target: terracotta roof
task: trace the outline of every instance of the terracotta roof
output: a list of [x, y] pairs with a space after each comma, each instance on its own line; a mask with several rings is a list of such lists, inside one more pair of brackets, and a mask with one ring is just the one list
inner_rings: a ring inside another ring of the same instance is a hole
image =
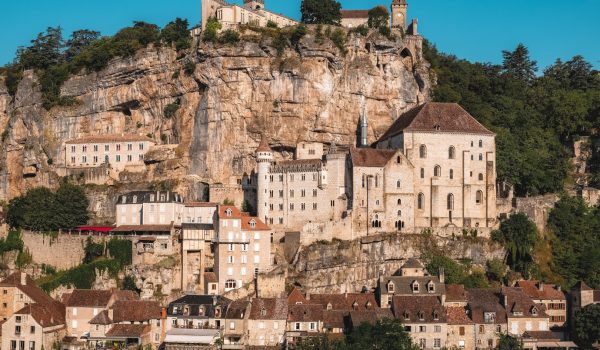
[[446, 301], [449, 302], [460, 302], [462, 301], [467, 302], [468, 298], [467, 292], [462, 284], [447, 284], [446, 287]]
[[324, 327], [329, 328], [345, 328], [345, 319], [348, 315], [348, 312], [343, 310], [323, 310], [323, 323]]
[[353, 165], [357, 167], [385, 167], [390, 160], [395, 156], [398, 151], [396, 150], [383, 149], [365, 148], [352, 148], [350, 152]]
[[307, 303], [307, 299], [305, 297], [298, 288], [294, 287], [288, 296], [288, 304], [291, 305], [301, 304], [305, 304]]
[[260, 143], [259, 144], [256, 150], [256, 152], [270, 152], [272, 151], [268, 143], [267, 136], [264, 134], [262, 134]]
[[424, 323], [445, 323], [447, 317], [445, 308], [442, 306], [440, 298], [436, 296], [394, 296], [392, 300], [392, 308], [395, 317], [405, 323], [417, 322]]
[[22, 315], [24, 314], [31, 315], [36, 321], [39, 324], [43, 327], [51, 327], [65, 324], [65, 307], [62, 303], [55, 301], [47, 303], [33, 303], [28, 305], [24, 307], [20, 310], [15, 313]]
[[[379, 288], [384, 293], [399, 295], [415, 296], [422, 295], [440, 295], [445, 294], [445, 284], [441, 283], [438, 276], [389, 276], [379, 281]], [[416, 282], [419, 286], [419, 291], [417, 292], [413, 291], [413, 284]], [[391, 282], [394, 286], [393, 294], [389, 289], [388, 284]], [[433, 291], [428, 291], [428, 285], [433, 282]]]
[[330, 304], [331, 306], [331, 310], [354, 311], [361, 310], [371, 310], [377, 307], [375, 296], [371, 293], [346, 293], [344, 294], [311, 294], [309, 299], [306, 301], [310, 304], [320, 304], [326, 310]]
[[204, 274], [204, 278], [205, 282], [210, 283], [214, 283], [218, 282], [218, 280], [216, 274], [217, 273], [211, 272], [205, 272]]
[[343, 19], [368, 19], [369, 15], [369, 10], [340, 10]]
[[304, 322], [319, 321], [323, 319], [323, 309], [320, 305], [312, 304], [301, 304], [297, 305], [288, 305], [288, 315], [287, 322]]
[[389, 309], [382, 309], [378, 308], [373, 310], [351, 311], [349, 319], [352, 326], [355, 327], [359, 326], [363, 323], [368, 323], [374, 325], [380, 320], [386, 318], [393, 319], [393, 312]]
[[[270, 230], [269, 226], [267, 225], [261, 220], [257, 217], [243, 216], [241, 220], [241, 226], [242, 230], [249, 231], [261, 231]], [[254, 222], [254, 227], [252, 227], [252, 222]]]
[[107, 325], [113, 323], [109, 316], [108, 310], [103, 310], [94, 317], [89, 321], [90, 324]]
[[527, 281], [523, 280], [517, 282], [516, 286], [521, 288], [524, 293], [531, 298], [537, 300], [566, 300], [565, 294], [560, 290], [558, 286], [551, 284], [547, 284], [536, 281]]
[[381, 141], [406, 131], [444, 132], [493, 135], [493, 133], [486, 128], [459, 105], [455, 103], [447, 103], [429, 102], [408, 111], [399, 117], [379, 140]]
[[162, 309], [160, 303], [156, 301], [126, 300], [116, 301], [111, 308], [113, 311], [113, 322], [117, 323], [126, 322], [141, 322], [151, 320], [161, 319], [162, 315]]
[[111, 232], [119, 233], [130, 232], [170, 232], [172, 228], [172, 225], [121, 225], [112, 230]]
[[245, 315], [247, 308], [250, 303], [249, 301], [245, 300], [236, 300], [231, 303], [228, 308], [226, 314], [226, 318], [229, 319], [243, 319]]
[[583, 281], [578, 281], [572, 288], [572, 289], [577, 290], [585, 291], [586, 290], [593, 290]]
[[249, 318], [253, 320], [283, 320], [287, 319], [288, 308], [287, 299], [279, 298], [254, 298], [251, 302], [251, 308]]
[[[219, 205], [218, 210], [218, 214], [219, 218], [229, 219], [234, 218], [238, 218], [238, 219], [242, 217], [242, 214], [240, 210], [234, 206], [228, 205]], [[231, 215], [229, 216], [226, 215], [229, 208], [231, 211]]]
[[150, 325], [138, 324], [116, 324], [106, 333], [106, 337], [109, 338], [113, 337], [118, 338], [138, 338], [150, 332]]
[[217, 203], [207, 202], [186, 202], [185, 205], [185, 207], [215, 207], [215, 209], [218, 205]]
[[25, 274], [25, 284], [21, 284], [21, 278], [22, 276], [20, 271], [16, 271], [8, 276], [0, 282], [0, 287], [15, 287], [18, 289], [30, 298], [36, 303], [50, 303], [54, 301], [50, 296], [46, 294], [43, 290], [36, 285], [34, 281], [29, 275]]
[[470, 312], [471, 319], [477, 324], [485, 324], [485, 313], [494, 313], [494, 324], [507, 323], [506, 310], [501, 304], [502, 296], [499, 289], [468, 289], [468, 305]]
[[[502, 293], [506, 298], [507, 302], [505, 306], [507, 310], [507, 316], [512, 318], [517, 317], [524, 317], [528, 318], [537, 317], [544, 318], [548, 316], [545, 313], [545, 307], [541, 304], [535, 303], [530, 297], [525, 294], [521, 288], [515, 287], [502, 287]], [[533, 315], [534, 307], [537, 311], [537, 315]]]
[[139, 135], [133, 135], [131, 134], [127, 135], [114, 134], [110, 135], [95, 135], [67, 141], [66, 144], [78, 144], [101, 143], [124, 142], [144, 142], [142, 141], [154, 142], [153, 140], [145, 136]]
[[113, 288], [113, 292], [116, 301], [123, 300], [139, 300], [139, 296], [135, 291], [127, 290], [114, 290]]
[[447, 307], [447, 320], [448, 324], [454, 325], [458, 325], [473, 324], [473, 322], [467, 314], [467, 309], [463, 307]]
[[561, 340], [559, 336], [558, 338], [552, 331], [527, 331], [523, 334], [523, 338], [534, 339], [538, 340], [551, 341], [557, 341], [557, 342]]
[[134, 300], [138, 298], [137, 293], [130, 291], [108, 290], [99, 290], [75, 289], [68, 297], [63, 299], [67, 307], [107, 307], [114, 294], [114, 300]]

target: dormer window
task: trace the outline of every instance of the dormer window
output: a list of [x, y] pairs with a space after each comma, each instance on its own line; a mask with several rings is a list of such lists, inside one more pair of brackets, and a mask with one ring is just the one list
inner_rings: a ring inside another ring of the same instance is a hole
[[261, 316], [266, 316], [267, 311], [265, 310], [267, 309], [263, 308], [261, 310]]
[[357, 310], [358, 308], [358, 303], [355, 301], [352, 306], [353, 310]]
[[154, 202], [155, 200], [155, 198], [154, 194], [151, 194], [150, 197], [150, 202]]
[[125, 204], [126, 202], [126, 196], [123, 196], [122, 199], [122, 203]]
[[421, 311], [419, 311], [418, 314], [418, 319], [422, 321], [424, 320], [424, 313]]
[[414, 281], [411, 286], [413, 293], [419, 293], [419, 283], [416, 281]]
[[137, 196], [134, 195], [132, 201], [133, 203], [137, 203]]
[[433, 319], [435, 320], [439, 320], [439, 315], [437, 311], [434, 311], [433, 314]]
[[372, 306], [371, 302], [369, 301], [366, 302], [366, 307], [369, 308]]
[[391, 280], [387, 285], [387, 289], [389, 293], [394, 293], [395, 291], [395, 286]]
[[329, 303], [327, 305], [327, 310], [332, 310], [332, 305], [333, 304]]
[[410, 315], [408, 311], [404, 311], [403, 316], [404, 320], [409, 320], [410, 316]]
[[256, 226], [256, 222], [253, 218], [250, 222], [250, 226], [251, 228], [255, 228]]
[[232, 216], [232, 212], [231, 208], [228, 208], [226, 211], [226, 216], [230, 217]]
[[437, 123], [434, 127], [434, 128], [436, 131], [440, 131], [441, 130], [441, 126], [438, 124]]
[[434, 285], [433, 281], [429, 281], [427, 285], [427, 289], [429, 293], [434, 293], [435, 291], [435, 283]]
[[494, 323], [495, 321], [495, 313], [491, 312], [485, 312], [484, 315], [484, 322], [487, 323]]
[[163, 202], [165, 201], [166, 197], [164, 194], [160, 196], [160, 201]]
[[537, 307], [534, 306], [531, 311], [531, 313], [533, 316], [537, 316], [538, 315], [538, 311]]
[[204, 308], [205, 307], [200, 307], [198, 312], [200, 316], [203, 316], [205, 311]]

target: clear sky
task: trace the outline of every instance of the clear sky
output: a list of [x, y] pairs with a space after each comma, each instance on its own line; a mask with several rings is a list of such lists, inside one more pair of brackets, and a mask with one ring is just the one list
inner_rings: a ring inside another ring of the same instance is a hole
[[[514, 48], [521, 41], [530, 49], [533, 58], [543, 67], [553, 63], [556, 58], [567, 59], [579, 53], [600, 70], [600, 0], [506, 0], [502, 1], [476, 0], [409, 0], [409, 18], [419, 18], [419, 31], [442, 51], [473, 61], [497, 63], [501, 61], [501, 50]], [[131, 24], [135, 19], [162, 25], [177, 17], [187, 18], [192, 24], [198, 23], [200, 15], [200, 0], [35, 0], [4, 0], [0, 14], [0, 65], [10, 62], [18, 46], [27, 45], [32, 38], [49, 26], [61, 26], [67, 34], [81, 28], [98, 30], [105, 34], [114, 34], [118, 29]], [[266, 0], [268, 8], [295, 18], [299, 18], [300, 0]], [[345, 9], [370, 8], [378, 4], [386, 4], [392, 0], [340, 0]], [[243, 0], [231, 0], [238, 3]]]

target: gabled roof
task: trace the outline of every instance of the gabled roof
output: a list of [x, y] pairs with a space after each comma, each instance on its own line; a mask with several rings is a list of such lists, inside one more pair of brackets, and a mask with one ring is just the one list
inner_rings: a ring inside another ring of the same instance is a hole
[[25, 284], [21, 284], [22, 280], [22, 272], [16, 271], [8, 276], [0, 282], [0, 287], [14, 287], [18, 289], [30, 298], [36, 303], [50, 303], [54, 301], [54, 300], [35, 284], [34, 280], [27, 274], [24, 276]]
[[226, 318], [229, 319], [243, 319], [245, 316], [247, 308], [250, 303], [250, 301], [249, 301], [241, 299], [239, 300], [233, 301], [229, 306], [226, 313]]
[[395, 317], [404, 323], [418, 322], [423, 323], [445, 323], [447, 318], [446, 311], [441, 302], [440, 298], [436, 296], [394, 296], [392, 299], [392, 308]]
[[266, 231], [270, 230], [269, 226], [263, 222], [260, 218], [256, 217], [248, 216], [243, 216], [241, 220], [241, 226], [242, 230], [247, 231]]
[[[383, 294], [392, 293], [388, 291], [388, 285], [391, 281], [394, 286], [393, 294], [398, 295], [440, 295], [445, 293], [446, 287], [445, 283], [441, 283], [438, 276], [390, 276], [383, 279], [379, 282], [379, 287]], [[416, 282], [419, 286], [419, 293], [413, 291], [413, 284]], [[429, 292], [427, 285], [433, 282], [434, 288], [433, 292]]]
[[113, 323], [109, 316], [108, 310], [103, 310], [94, 317], [89, 321], [90, 324], [105, 325], [111, 324]]
[[64, 298], [63, 299], [67, 307], [89, 307], [87, 308], [107, 307], [114, 294], [114, 300], [137, 300], [138, 298], [137, 294], [131, 291], [115, 290], [99, 290], [77, 289]]
[[449, 302], [467, 302], [468, 298], [467, 292], [462, 284], [448, 284], [445, 286], [446, 290], [446, 301]]
[[348, 311], [342, 310], [323, 310], [323, 326], [327, 328], [341, 328], [341, 329], [345, 328], [345, 320], [348, 315]]
[[[204, 318], [214, 317], [220, 312], [220, 316], [226, 314], [228, 305], [230, 305], [231, 300], [221, 296], [214, 295], [197, 295], [189, 294], [191, 295], [186, 295], [170, 303], [168, 307], [168, 315], [182, 315], [184, 312], [184, 308], [187, 308], [188, 315], [198, 317], [206, 317]], [[177, 312], [175, 312], [175, 308], [177, 308]]]
[[424, 266], [419, 259], [414, 258], [410, 258], [400, 267], [403, 268], [424, 268]]
[[531, 298], [537, 300], [566, 300], [565, 294], [560, 290], [558, 286], [551, 284], [547, 284], [536, 281], [527, 281], [523, 280], [517, 282], [516, 286], [521, 288], [524, 293]]
[[310, 304], [319, 304], [326, 310], [330, 304], [331, 306], [331, 310], [352, 311], [363, 310], [371, 310], [377, 307], [375, 296], [371, 293], [346, 293], [344, 294], [311, 294], [309, 299], [306, 301]]
[[211, 272], [205, 272], [204, 275], [204, 279], [206, 283], [217, 283], [218, 281], [216, 274], [217, 273]]
[[408, 131], [459, 133], [487, 135], [494, 135], [459, 105], [455, 103], [447, 103], [429, 102], [412, 109], [401, 115], [384, 134], [380, 139], [381, 141], [401, 133]]
[[55, 301], [47, 303], [33, 303], [26, 306], [16, 312], [15, 314], [22, 315], [31, 315], [41, 327], [51, 327], [65, 324], [65, 307], [62, 303]]
[[502, 296], [499, 289], [468, 289], [468, 306], [470, 311], [471, 319], [477, 324], [481, 324], [485, 323], [485, 313], [495, 313], [495, 324], [505, 323], [507, 322], [506, 311], [502, 304]]
[[106, 338], [138, 338], [150, 332], [150, 325], [140, 324], [117, 324], [112, 326], [110, 330], [106, 333]]
[[162, 315], [162, 309], [160, 303], [156, 301], [128, 300], [120, 300], [122, 301], [117, 301], [110, 307], [113, 311], [113, 322], [117, 323], [124, 322], [140, 322], [152, 320], [161, 319]]
[[[543, 318], [548, 317], [545, 312], [545, 307], [541, 304], [535, 303], [530, 297], [525, 294], [521, 288], [515, 287], [502, 287], [502, 293], [506, 298], [507, 305], [505, 305], [506, 309], [510, 311], [507, 316], [510, 317], [525, 317], [529, 318], [534, 317], [538, 317]], [[537, 309], [537, 315], [533, 315], [532, 310]]]
[[[235, 218], [239, 219], [243, 216], [240, 210], [234, 206], [228, 205], [219, 205], [218, 210], [218, 214], [219, 218], [227, 219], [231, 219]], [[231, 214], [229, 217], [227, 214], [229, 210]]]
[[321, 321], [323, 318], [323, 309], [320, 305], [312, 304], [297, 304], [292, 305], [288, 305], [288, 315], [287, 322], [306, 322]]
[[249, 318], [252, 320], [286, 320], [287, 318], [288, 308], [287, 299], [279, 298], [254, 298], [251, 302], [250, 313]]
[[464, 325], [473, 324], [473, 322], [467, 314], [467, 309], [463, 307], [447, 307], [447, 320], [448, 324], [453, 325]]
[[579, 281], [571, 288], [574, 290], [586, 291], [593, 290], [583, 281]]
[[133, 142], [156, 142], [146, 136], [131, 134], [126, 135], [116, 134], [111, 135], [94, 135], [72, 140], [67, 141], [66, 144], [77, 144], [100, 143], [104, 143]]
[[393, 319], [393, 312], [389, 309], [382, 309], [378, 308], [373, 310], [351, 311], [349, 318], [350, 322], [353, 327], [357, 327], [364, 323], [368, 323], [374, 325], [379, 321], [385, 318]]
[[291, 305], [302, 304], [306, 304], [308, 303], [306, 298], [305, 297], [298, 288], [294, 287], [288, 296], [288, 304]]
[[396, 150], [383, 149], [365, 148], [351, 148], [350, 153], [353, 166], [358, 167], [385, 167], [391, 159], [395, 156], [398, 151]]

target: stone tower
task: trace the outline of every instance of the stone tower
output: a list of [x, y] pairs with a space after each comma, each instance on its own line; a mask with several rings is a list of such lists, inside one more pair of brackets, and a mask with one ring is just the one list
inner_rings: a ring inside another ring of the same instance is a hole
[[257, 214], [260, 219], [268, 223], [269, 209], [269, 191], [270, 183], [269, 176], [271, 163], [273, 160], [273, 153], [268, 144], [267, 137], [263, 134], [259, 145], [255, 152], [257, 161]]
[[406, 0], [393, 0], [391, 7], [392, 18], [391, 23], [393, 28], [400, 28], [406, 31], [407, 15], [407, 9], [408, 5]]
[[265, 0], [244, 0], [244, 7], [250, 9], [254, 10], [263, 9], [265, 8]]

